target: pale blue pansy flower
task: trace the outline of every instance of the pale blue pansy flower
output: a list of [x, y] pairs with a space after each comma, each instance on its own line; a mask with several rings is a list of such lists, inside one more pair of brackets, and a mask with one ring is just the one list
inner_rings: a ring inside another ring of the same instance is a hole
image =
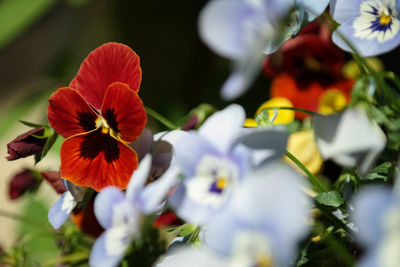
[[210, 266], [226, 266], [231, 267], [254, 266], [287, 266], [295, 258], [298, 245], [302, 238], [306, 236], [309, 230], [308, 222], [310, 218], [310, 200], [301, 188], [307, 187], [302, 177], [292, 168], [281, 162], [273, 162], [273, 164], [265, 166], [259, 170], [251, 174], [249, 178], [245, 180], [234, 194], [228, 205], [216, 215], [210, 223], [204, 227], [201, 237], [204, 244], [202, 248], [185, 248], [173, 250], [160, 260], [157, 267]]
[[370, 186], [361, 190], [355, 196], [352, 202], [354, 208], [351, 217], [358, 230], [356, 237], [361, 245], [363, 245], [366, 250], [363, 256], [357, 264], [361, 267], [376, 267], [374, 266], [391, 267], [400, 266], [400, 197], [399, 192], [393, 191], [385, 186]]
[[69, 181], [63, 180], [66, 190], [61, 196], [57, 202], [53, 204], [49, 210], [48, 215], [48, 220], [55, 230], [56, 229], [60, 228], [65, 222], [70, 215], [73, 210], [80, 201], [82, 201], [87, 189], [84, 187], [80, 187], [75, 185]]
[[147, 155], [142, 160], [137, 170], [133, 173], [125, 194], [116, 187], [111, 186], [104, 189], [97, 195], [94, 204], [94, 212], [100, 224], [105, 230], [103, 234], [97, 239], [92, 249], [89, 260], [90, 266], [110, 267], [117, 266], [132, 242], [140, 238], [140, 231], [141, 227], [140, 222], [142, 214], [150, 214], [158, 212], [163, 206], [162, 203], [175, 179], [176, 175], [168, 175], [174, 169], [170, 169], [164, 174], [163, 179], [159, 179], [146, 186], [146, 182], [151, 174], [152, 159], [151, 155]]
[[314, 116], [314, 129], [316, 140], [321, 156], [325, 159], [331, 159], [342, 166], [351, 167], [357, 167], [362, 175], [367, 173], [370, 168], [379, 154], [384, 148], [386, 144], [386, 138], [384, 133], [375, 122], [370, 120], [364, 110], [360, 108], [346, 109], [342, 113], [325, 116]]
[[334, 43], [344, 50], [351, 52], [351, 49], [342, 38], [341, 35], [345, 38], [354, 46], [361, 56], [368, 57], [378, 55], [392, 50], [400, 44], [400, 22], [399, 18], [400, 12], [400, 0], [335, 0], [331, 2], [331, 12], [335, 20], [341, 24], [333, 35], [333, 39]]
[[[248, 172], [271, 159], [282, 155], [286, 146], [288, 134], [281, 129], [261, 128], [243, 129], [242, 126], [245, 120], [245, 111], [240, 105], [231, 105], [223, 110], [216, 113], [207, 119], [198, 132], [194, 131], [185, 133], [177, 140], [174, 146], [175, 154], [175, 166], [180, 169], [183, 177], [182, 183], [168, 199], [170, 204], [181, 218], [189, 222], [202, 225], [206, 224], [211, 217], [220, 211], [235, 190], [245, 177]], [[284, 148], [275, 146], [280, 143]]]
[[[307, 22], [312, 20], [322, 12], [328, 4], [329, 0], [282, 0], [278, 1], [270, 0], [214, 0], [207, 3], [201, 12], [199, 18], [199, 30], [202, 40], [216, 53], [233, 61], [233, 72], [224, 84], [221, 91], [222, 97], [227, 100], [231, 100], [240, 96], [249, 88], [261, 69], [265, 54], [270, 54], [276, 51], [283, 43], [297, 34], [301, 28], [303, 21]], [[285, 20], [289, 21], [287, 25], [282, 26]], [[278, 30], [283, 28], [282, 33]]]

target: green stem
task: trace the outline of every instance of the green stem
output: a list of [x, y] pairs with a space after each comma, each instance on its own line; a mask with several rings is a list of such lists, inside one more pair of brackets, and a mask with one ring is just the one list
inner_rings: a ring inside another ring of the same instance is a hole
[[388, 79], [392, 80], [397, 87], [398, 92], [400, 92], [400, 78], [394, 73], [390, 71], [388, 72], [383, 73], [383, 77]]
[[43, 223], [35, 220], [31, 218], [17, 214], [8, 211], [2, 210], [0, 210], [0, 216], [2, 216], [11, 219], [27, 223], [37, 228], [43, 228]]
[[354, 266], [355, 264], [355, 260], [353, 257], [347, 250], [343, 245], [344, 244], [340, 243], [332, 233], [328, 233], [325, 237], [324, 235], [324, 242], [331, 246], [337, 253], [337, 254], [344, 262], [347, 266]]
[[292, 154], [288, 151], [286, 151], [286, 156], [290, 159], [302, 170], [303, 170], [310, 179], [314, 185], [320, 189], [320, 191], [324, 192], [328, 192], [328, 191], [321, 183], [304, 165]]
[[300, 108], [290, 107], [266, 107], [262, 109], [265, 110], [275, 110], [273, 109], [282, 110], [290, 110], [299, 112], [307, 114], [313, 116], [321, 116], [321, 114], [304, 109]]
[[197, 238], [199, 233], [200, 233], [200, 228], [201, 227], [197, 226], [194, 231], [191, 235], [188, 241], [189, 244], [194, 243], [192, 242], [196, 241]]
[[171, 130], [174, 130], [180, 128], [166, 118], [161, 115], [152, 109], [146, 106], [145, 108], [148, 115], [149, 115], [167, 127]]
[[72, 254], [62, 256], [55, 259], [51, 259], [44, 262], [42, 266], [46, 267], [49, 266], [54, 266], [61, 263], [76, 262], [83, 260], [85, 260], [89, 258], [89, 251], [84, 251], [86, 252], [76, 252]]

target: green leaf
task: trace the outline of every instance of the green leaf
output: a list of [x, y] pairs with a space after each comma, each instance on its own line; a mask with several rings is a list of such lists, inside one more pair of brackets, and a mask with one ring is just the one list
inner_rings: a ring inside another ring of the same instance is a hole
[[376, 167], [370, 172], [372, 173], [388, 173], [389, 170], [392, 166], [392, 162], [385, 162]]
[[0, 3], [0, 50], [11, 41], [16, 38], [19, 34], [39, 18], [57, 2], [56, 0], [2, 0]]
[[53, 133], [48, 139], [43, 149], [39, 160], [37, 162], [36, 160], [36, 156], [35, 159], [35, 164], [36, 164], [45, 157], [48, 152], [56, 141], [58, 136], [58, 135], [54, 130]]
[[372, 170], [370, 172], [366, 177], [366, 179], [373, 180], [379, 179], [382, 180], [387, 181], [387, 178], [389, 170], [392, 168], [392, 163], [390, 162], [384, 162], [376, 167]]
[[36, 128], [45, 127], [45, 128], [49, 126], [43, 124], [39, 124], [35, 123], [22, 120], [19, 120], [19, 122], [29, 127]]
[[341, 196], [337, 191], [330, 191], [326, 193], [321, 193], [315, 197], [315, 200], [319, 203], [323, 205], [329, 206], [336, 207], [336, 208], [343, 204], [344, 204], [344, 200]]

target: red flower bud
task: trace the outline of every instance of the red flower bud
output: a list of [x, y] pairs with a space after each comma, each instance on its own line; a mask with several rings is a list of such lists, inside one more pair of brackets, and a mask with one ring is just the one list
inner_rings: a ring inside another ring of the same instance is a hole
[[41, 139], [37, 138], [31, 135], [42, 135], [44, 132], [44, 127], [40, 127], [29, 131], [19, 136], [7, 144], [8, 152], [9, 156], [5, 158], [10, 161], [29, 156], [38, 153], [42, 151], [47, 140], [47, 138]]
[[50, 171], [48, 172], [41, 172], [40, 174], [50, 185], [58, 194], [62, 194], [67, 191], [66, 190], [65, 186], [60, 176], [60, 172]]
[[10, 199], [16, 199], [23, 195], [26, 191], [34, 189], [40, 181], [34, 177], [34, 176], [31, 170], [26, 169], [21, 172], [15, 175], [11, 180], [9, 184], [9, 195]]

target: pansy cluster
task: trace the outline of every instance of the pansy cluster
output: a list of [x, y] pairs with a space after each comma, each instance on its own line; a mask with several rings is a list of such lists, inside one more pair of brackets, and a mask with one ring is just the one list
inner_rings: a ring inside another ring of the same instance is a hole
[[[177, 126], [150, 108], [145, 108], [138, 94], [142, 73], [138, 55], [125, 44], [110, 42], [96, 48], [84, 60], [68, 87], [59, 88], [49, 97], [47, 115], [49, 126], [23, 122], [34, 129], [18, 137], [8, 144], [8, 161], [35, 154], [36, 163], [44, 157], [60, 134], [64, 139], [61, 146], [59, 172], [40, 171], [27, 169], [15, 176], [10, 185], [10, 198], [15, 199], [30, 191], [34, 192], [45, 179], [61, 196], [50, 208], [48, 218], [61, 250], [59, 262], [78, 266], [83, 261], [93, 267], [134, 266], [182, 267], [193, 266], [269, 267], [286, 266], [400, 266], [399, 160], [400, 152], [400, 78], [393, 72], [385, 71], [379, 59], [369, 57], [392, 51], [400, 42], [399, 23], [400, 2], [396, 0], [210, 0], [201, 11], [199, 17], [200, 38], [216, 53], [232, 61], [233, 72], [222, 86], [221, 95], [224, 100], [234, 101], [251, 88], [261, 73], [266, 81], [260, 99], [267, 100], [259, 108], [230, 104], [218, 110], [205, 104], [193, 109], [185, 123]], [[159, 132], [146, 129], [147, 113], [165, 125], [169, 130]], [[14, 261], [13, 254], [5, 254], [8, 261]], [[342, 50], [351, 52], [352, 61]], [[249, 112], [257, 109], [254, 116]]]

